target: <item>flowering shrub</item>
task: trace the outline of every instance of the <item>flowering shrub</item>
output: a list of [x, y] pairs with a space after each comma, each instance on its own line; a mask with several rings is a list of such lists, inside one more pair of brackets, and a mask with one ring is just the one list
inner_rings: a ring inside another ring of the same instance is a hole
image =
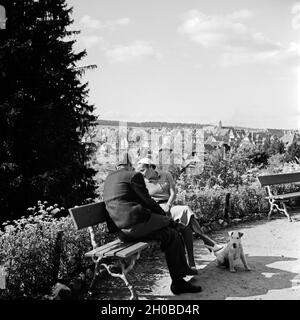
[[231, 194], [230, 199], [230, 212], [233, 217], [239, 217], [244, 216], [248, 214], [257, 213], [267, 212], [269, 210], [269, 206], [268, 202], [265, 198], [267, 195], [264, 189], [258, 183], [254, 183], [251, 185], [240, 186], [240, 188], [228, 190]]
[[[45, 212], [37, 215], [33, 214], [26, 218], [22, 218], [9, 223], [3, 224], [3, 231], [0, 231], [0, 264], [5, 266], [8, 274], [7, 279], [7, 290], [5, 290], [5, 296], [12, 298], [20, 298], [28, 296], [32, 297], [49, 292], [50, 288], [56, 280], [55, 267], [55, 245], [59, 230], [62, 231], [61, 249], [60, 256], [59, 272], [58, 276], [62, 279], [69, 279], [72, 275], [78, 273], [91, 262], [84, 257], [84, 253], [91, 249], [91, 242], [87, 230], [77, 231], [74, 226], [71, 217], [62, 217], [58, 219], [54, 218], [50, 213]], [[106, 229], [105, 225], [101, 225], [96, 228], [96, 239], [99, 244], [103, 244], [107, 239]]]
[[[227, 160], [221, 159], [217, 152], [213, 153], [208, 160], [210, 165], [206, 168], [202, 174], [197, 176], [181, 175], [177, 181], [177, 204], [188, 204], [200, 218], [207, 222], [223, 217], [226, 193], [230, 193], [230, 205], [229, 212], [234, 217], [240, 217], [249, 214], [269, 211], [269, 203], [266, 198], [267, 194], [265, 188], [261, 187], [257, 178], [261, 175], [296, 172], [300, 172], [300, 164], [295, 161], [291, 162], [284, 162], [284, 154], [274, 154], [268, 160], [268, 166], [261, 165], [254, 167], [247, 162], [247, 152], [253, 155], [253, 150], [249, 147], [246, 151], [241, 148]], [[300, 183], [291, 183], [282, 185], [275, 185], [271, 187], [273, 194], [282, 194], [300, 191]], [[300, 205], [300, 198], [294, 198], [289, 201], [292, 206]], [[244, 157], [246, 161], [243, 162]]]
[[260, 169], [258, 168], [251, 168], [253, 169], [249, 169], [241, 176], [242, 180], [242, 185], [251, 185], [256, 182], [257, 182], [257, 178], [260, 174]]
[[189, 205], [200, 220], [204, 222], [208, 222], [223, 218], [225, 205], [226, 194], [230, 192], [230, 205], [229, 210], [232, 217], [240, 217], [252, 213], [267, 212], [269, 208], [268, 205], [268, 201], [265, 199], [266, 195], [265, 190], [256, 183], [250, 186], [241, 186], [238, 188], [223, 188], [217, 187], [209, 189], [209, 188], [198, 190], [193, 193], [180, 192], [178, 195], [177, 203]]
[[55, 230], [49, 226], [51, 224], [47, 218], [35, 217], [32, 216], [27, 219], [22, 218], [15, 221], [11, 224], [5, 226], [4, 231], [0, 232], [0, 258], [1, 264], [4, 264], [8, 273], [7, 284], [7, 289], [6, 293], [11, 297], [34, 295], [39, 291], [44, 291], [50, 284], [52, 280], [52, 266], [50, 262], [53, 257], [53, 250], [56, 234]]
[[237, 186], [242, 184], [242, 175], [246, 172], [247, 168], [246, 163], [243, 159], [233, 155], [227, 159], [224, 159], [221, 153], [216, 151], [209, 155], [205, 162], [204, 171], [199, 175], [197, 183], [202, 187], [207, 187], [211, 188], [217, 185], [224, 188], [227, 188], [231, 186]]
[[294, 161], [288, 162], [284, 162], [282, 155], [275, 155], [269, 159], [269, 166], [263, 170], [262, 169], [260, 174], [270, 174], [285, 173], [289, 173], [300, 172], [300, 164]]
[[39, 201], [38, 201], [36, 206], [30, 207], [27, 210], [28, 213], [35, 216], [39, 214], [48, 214], [54, 217], [58, 217], [62, 215], [66, 215], [67, 213], [64, 207], [60, 207], [59, 205], [55, 203], [54, 205], [48, 204], [48, 201], [43, 201], [45, 202]]
[[267, 170], [272, 173], [277, 174], [275, 173], [280, 173], [282, 170], [284, 165], [284, 161], [285, 155], [283, 154], [274, 154], [276, 155], [272, 155], [268, 160], [268, 165]]
[[219, 188], [210, 189], [208, 188], [204, 188], [202, 189], [198, 189], [192, 192], [181, 191], [178, 195], [177, 199], [176, 204], [182, 204], [189, 205], [200, 221], [206, 222], [215, 220], [218, 218], [223, 216], [224, 210], [226, 191], [225, 189]]

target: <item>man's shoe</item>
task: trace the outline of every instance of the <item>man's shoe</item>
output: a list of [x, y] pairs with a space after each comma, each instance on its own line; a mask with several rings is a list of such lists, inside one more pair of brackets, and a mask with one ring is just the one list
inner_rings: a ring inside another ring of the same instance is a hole
[[199, 286], [192, 285], [192, 284], [188, 282], [183, 279], [178, 280], [172, 281], [171, 287], [170, 288], [173, 294], [178, 295], [178, 294], [187, 293], [197, 293], [202, 291], [202, 288]]

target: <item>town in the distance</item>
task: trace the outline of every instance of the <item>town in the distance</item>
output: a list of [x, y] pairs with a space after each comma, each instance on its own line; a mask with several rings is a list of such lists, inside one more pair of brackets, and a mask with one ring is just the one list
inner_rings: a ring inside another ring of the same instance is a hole
[[183, 165], [191, 158], [202, 164], [206, 154], [214, 150], [220, 150], [226, 159], [227, 155], [243, 145], [252, 145], [261, 146], [276, 141], [282, 145], [286, 150], [293, 142], [300, 141], [300, 131], [289, 129], [260, 129], [241, 127], [227, 126], [223, 126], [221, 120], [217, 125], [209, 124], [173, 123], [161, 122], [122, 122], [111, 120], [98, 120], [93, 125], [92, 133], [89, 137], [96, 146], [97, 150], [94, 161], [113, 165], [120, 150], [129, 149], [134, 158], [150, 156], [159, 163], [179, 164]]

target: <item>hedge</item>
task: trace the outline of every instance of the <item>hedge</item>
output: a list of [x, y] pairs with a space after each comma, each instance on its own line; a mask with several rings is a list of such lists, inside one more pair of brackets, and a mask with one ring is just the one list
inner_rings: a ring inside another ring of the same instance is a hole
[[[77, 231], [76, 230], [70, 217], [64, 217], [57, 219], [48, 214], [36, 215], [32, 215], [27, 218], [22, 218], [12, 222], [3, 226], [4, 230], [0, 232], [0, 265], [4, 265], [8, 274], [7, 279], [7, 289], [2, 292], [2, 298], [21, 298], [37, 296], [49, 293], [56, 280], [55, 267], [55, 243], [59, 231], [62, 231], [61, 250], [58, 278], [68, 280], [87, 266], [90, 261], [84, 257], [84, 253], [91, 249], [91, 242], [87, 230]], [[99, 244], [103, 244], [106, 241], [110, 240], [105, 232], [105, 225], [100, 225], [96, 233], [97, 235], [96, 239]]]

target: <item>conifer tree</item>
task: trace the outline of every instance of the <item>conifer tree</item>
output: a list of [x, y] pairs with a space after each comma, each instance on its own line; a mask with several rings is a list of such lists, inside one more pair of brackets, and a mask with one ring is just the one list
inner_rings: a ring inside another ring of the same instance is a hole
[[40, 199], [58, 203], [66, 207], [82, 203], [86, 198], [95, 197], [94, 170], [86, 166], [93, 149], [93, 144], [83, 143], [83, 138], [88, 133], [90, 122], [97, 120], [93, 114], [94, 107], [88, 103], [88, 84], [82, 82], [82, 75], [88, 67], [80, 67], [79, 63], [86, 56], [86, 51], [74, 52], [75, 38], [79, 31], [70, 31], [72, 20], [72, 9], [68, 5], [66, 0], [0, 0], [0, 4], [6, 9], [6, 29], [0, 31], [0, 220], [15, 218], [24, 214], [24, 210]]

